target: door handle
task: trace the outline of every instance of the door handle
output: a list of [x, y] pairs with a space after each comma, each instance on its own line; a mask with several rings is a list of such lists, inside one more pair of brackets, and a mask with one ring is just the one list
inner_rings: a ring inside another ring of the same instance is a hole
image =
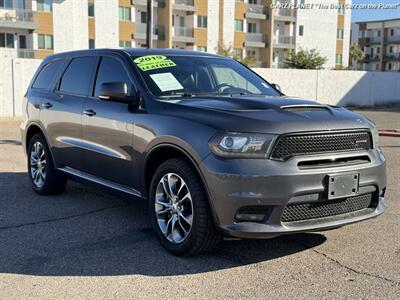
[[46, 109], [48, 109], [52, 107], [52, 104], [50, 103], [42, 103], [41, 106], [41, 108]]
[[85, 110], [84, 109], [83, 114], [91, 117], [92, 116], [96, 115], [96, 112], [90, 109], [89, 110]]

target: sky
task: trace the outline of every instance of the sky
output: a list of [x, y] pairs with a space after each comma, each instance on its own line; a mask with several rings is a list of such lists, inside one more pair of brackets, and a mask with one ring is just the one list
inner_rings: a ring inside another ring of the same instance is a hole
[[377, 4], [378, 3], [382, 3], [386, 4], [388, 3], [395, 4], [399, 4], [397, 9], [391, 9], [387, 10], [381, 9], [352, 9], [352, 22], [367, 21], [374, 20], [389, 19], [396, 18], [400, 18], [400, 0], [352, 0], [352, 4], [356, 4], [373, 3]]

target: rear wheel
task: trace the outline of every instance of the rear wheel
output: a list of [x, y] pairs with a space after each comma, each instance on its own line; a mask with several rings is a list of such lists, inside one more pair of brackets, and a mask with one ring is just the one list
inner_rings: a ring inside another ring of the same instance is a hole
[[170, 159], [159, 166], [154, 175], [151, 183], [150, 192], [150, 211], [152, 222], [158, 238], [160, 242], [167, 250], [176, 255], [180, 255], [189, 256], [211, 251], [216, 246], [220, 239], [220, 236], [214, 226], [210, 209], [208, 203], [207, 197], [200, 179], [189, 163], [183, 159]]
[[47, 143], [43, 135], [39, 133], [37, 133], [30, 139], [28, 149], [28, 171], [34, 191], [42, 195], [48, 195], [60, 193], [64, 190], [67, 180], [65, 176], [55, 169]]

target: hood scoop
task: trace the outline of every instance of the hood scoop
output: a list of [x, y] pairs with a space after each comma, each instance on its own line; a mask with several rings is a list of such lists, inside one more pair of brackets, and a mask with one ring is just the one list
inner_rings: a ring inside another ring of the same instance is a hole
[[330, 110], [327, 106], [319, 105], [290, 105], [288, 106], [281, 106], [280, 108], [286, 111], [295, 112], [302, 112], [321, 111], [330, 111]]

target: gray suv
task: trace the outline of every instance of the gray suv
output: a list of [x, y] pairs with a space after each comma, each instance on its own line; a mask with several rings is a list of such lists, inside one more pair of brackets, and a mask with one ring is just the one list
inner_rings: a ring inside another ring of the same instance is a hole
[[331, 229], [377, 216], [385, 210], [386, 167], [384, 157], [379, 147], [377, 130], [373, 123], [364, 117], [340, 107], [324, 105], [312, 101], [289, 98], [282, 94], [276, 85], [270, 84], [251, 70], [234, 60], [209, 54], [189, 51], [132, 49], [108, 50], [104, 49], [63, 53], [47, 57], [39, 67], [27, 91], [23, 105], [22, 140], [27, 153], [29, 174], [34, 190], [43, 196], [62, 192], [68, 179], [90, 182], [130, 194], [146, 201], [150, 219], [160, 243], [169, 251], [177, 255], [192, 255], [205, 252], [214, 248], [222, 236], [242, 238], [269, 238], [284, 234]]

